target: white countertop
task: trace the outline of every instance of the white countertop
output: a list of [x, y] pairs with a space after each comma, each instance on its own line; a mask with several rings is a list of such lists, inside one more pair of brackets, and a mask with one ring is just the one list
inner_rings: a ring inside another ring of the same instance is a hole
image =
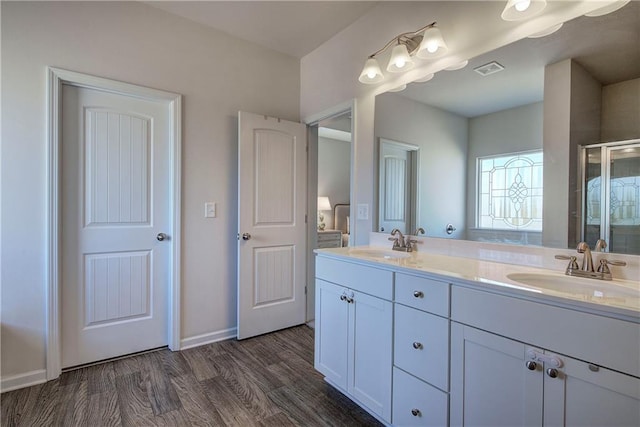
[[[640, 281], [628, 280], [616, 280], [608, 281], [593, 279], [574, 278], [564, 275], [564, 271], [558, 271], [540, 268], [475, 259], [458, 257], [426, 252], [397, 253], [405, 258], [395, 258], [393, 251], [377, 246], [357, 246], [355, 247], [315, 250], [319, 255], [339, 258], [381, 266], [386, 266], [407, 272], [417, 272], [443, 276], [449, 280], [459, 284], [512, 294], [517, 297], [534, 298], [546, 303], [551, 303], [574, 307], [583, 310], [596, 311], [602, 314], [618, 317], [623, 315], [626, 320], [640, 322]], [[544, 275], [551, 283], [558, 279], [558, 285], [540, 287], [519, 282], [508, 277], [514, 274]], [[392, 257], [386, 258], [373, 254], [378, 251], [388, 251]]]

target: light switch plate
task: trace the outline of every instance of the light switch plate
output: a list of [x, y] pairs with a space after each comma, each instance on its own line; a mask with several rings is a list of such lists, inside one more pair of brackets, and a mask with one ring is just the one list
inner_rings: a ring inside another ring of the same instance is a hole
[[206, 202], [205, 205], [205, 218], [215, 218], [216, 216], [216, 203], [214, 202]]
[[357, 204], [357, 219], [360, 220], [368, 220], [369, 218], [369, 205], [367, 204]]

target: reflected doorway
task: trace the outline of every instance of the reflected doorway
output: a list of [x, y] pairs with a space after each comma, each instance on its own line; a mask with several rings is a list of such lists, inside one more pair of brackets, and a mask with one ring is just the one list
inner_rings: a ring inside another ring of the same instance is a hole
[[606, 252], [640, 255], [640, 139], [622, 142], [583, 146], [581, 155], [583, 167], [582, 194], [583, 194], [582, 239], [592, 247], [598, 239], [603, 239], [607, 244]]

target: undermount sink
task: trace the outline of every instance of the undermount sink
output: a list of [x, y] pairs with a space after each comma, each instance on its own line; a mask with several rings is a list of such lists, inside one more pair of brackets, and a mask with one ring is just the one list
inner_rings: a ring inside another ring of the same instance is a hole
[[368, 249], [356, 249], [350, 250], [350, 254], [357, 256], [372, 258], [383, 259], [399, 259], [408, 258], [411, 256], [409, 253], [397, 251], [381, 249], [366, 248]]
[[518, 282], [522, 284], [555, 291], [574, 294], [580, 294], [600, 298], [640, 298], [640, 288], [634, 288], [623, 286], [611, 281], [602, 281], [595, 279], [536, 273], [512, 273], [507, 275], [508, 279]]

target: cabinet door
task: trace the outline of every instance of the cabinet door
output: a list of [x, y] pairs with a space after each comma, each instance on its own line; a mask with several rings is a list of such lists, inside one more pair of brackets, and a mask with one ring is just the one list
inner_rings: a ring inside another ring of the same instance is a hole
[[349, 337], [348, 332], [348, 316], [350, 304], [340, 298], [347, 292], [345, 288], [320, 280], [316, 280], [316, 308], [315, 317], [316, 321], [315, 338], [315, 368], [337, 386], [345, 390], [347, 389], [348, 360], [347, 355]]
[[525, 426], [542, 425], [542, 397], [543, 377], [540, 365], [529, 371], [525, 364], [525, 356], [527, 348], [524, 344], [453, 322], [451, 328], [451, 399], [450, 414], [451, 426]]
[[353, 335], [349, 342], [350, 377], [348, 391], [357, 399], [389, 423], [391, 419], [392, 344], [392, 302], [354, 291], [353, 302], [351, 308], [351, 318]]
[[564, 356], [557, 356], [565, 364], [557, 370], [556, 377], [552, 378], [545, 370], [544, 381], [544, 426], [584, 426], [588, 425], [597, 426], [640, 426], [640, 379], [613, 371], [591, 364]]

